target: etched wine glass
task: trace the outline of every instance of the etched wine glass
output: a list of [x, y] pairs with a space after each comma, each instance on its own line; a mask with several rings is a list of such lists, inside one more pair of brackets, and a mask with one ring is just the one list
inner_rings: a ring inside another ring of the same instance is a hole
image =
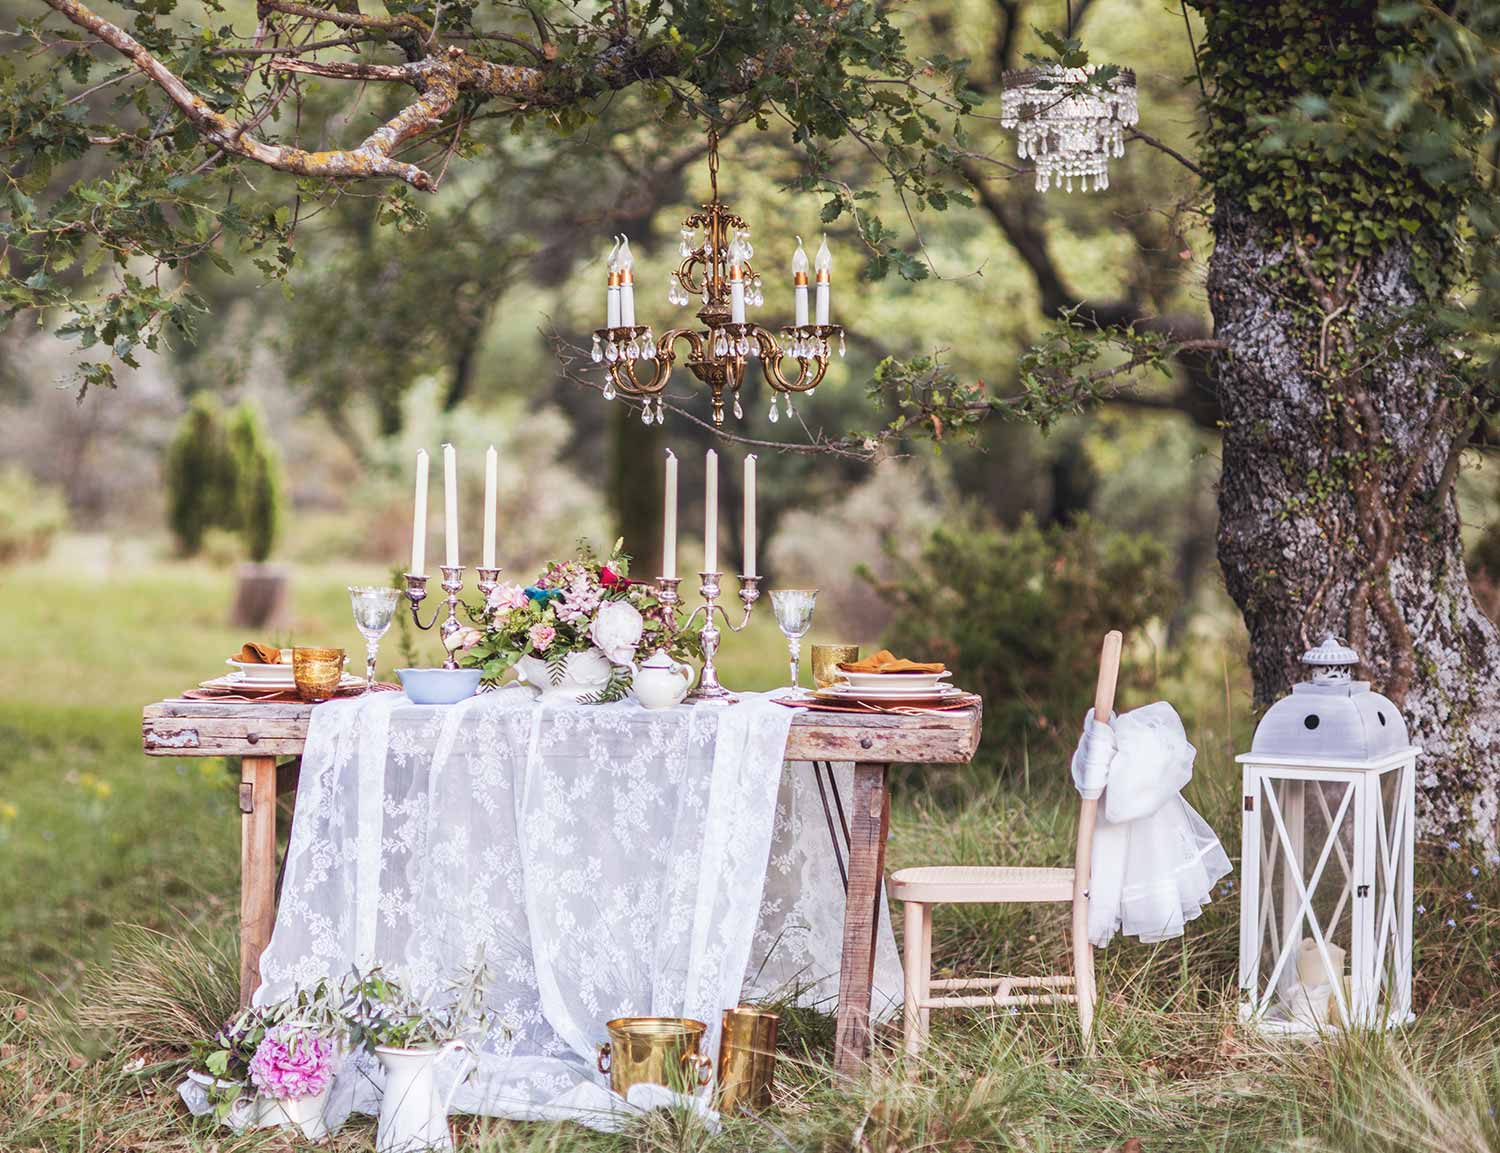
[[367, 692], [373, 690], [379, 641], [391, 626], [395, 610], [401, 595], [400, 590], [383, 587], [350, 586], [348, 590], [356, 625], [367, 642]]
[[818, 589], [779, 589], [770, 592], [775, 619], [780, 629], [789, 642], [791, 687], [800, 692], [799, 673], [801, 639], [810, 629]]

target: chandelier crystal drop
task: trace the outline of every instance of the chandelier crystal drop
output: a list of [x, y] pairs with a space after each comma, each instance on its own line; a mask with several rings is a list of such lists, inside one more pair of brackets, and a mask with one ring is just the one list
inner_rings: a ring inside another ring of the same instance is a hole
[[1036, 189], [1043, 192], [1056, 188], [1071, 192], [1077, 180], [1082, 191], [1101, 191], [1109, 188], [1109, 159], [1124, 156], [1125, 129], [1139, 123], [1135, 73], [1123, 68], [1106, 80], [1094, 80], [1095, 66], [1068, 68], [1058, 64], [1048, 64], [1005, 74], [1002, 96], [1001, 125], [1017, 132], [1017, 151], [1020, 158], [1034, 160]]
[[[714, 425], [723, 424], [726, 392], [736, 419], [744, 413], [739, 396], [750, 362], [758, 360], [771, 393], [770, 420], [778, 420], [777, 395], [786, 397], [785, 414], [792, 415], [790, 394], [811, 392], [825, 376], [836, 335], [841, 356], [845, 348], [844, 328], [829, 321], [832, 259], [824, 239], [812, 270], [799, 237], [791, 266], [795, 321], [776, 332], [748, 320], [746, 310], [764, 305], [764, 279], [751, 265], [755, 252], [748, 223], [718, 198], [718, 133], [709, 131], [710, 200], [681, 224], [678, 249], [679, 266], [668, 275], [667, 303], [681, 307], [700, 300], [697, 316], [702, 328], [671, 328], [656, 336], [650, 326], [636, 324], [633, 262], [627, 237], [617, 238], [607, 260], [606, 325], [593, 333], [592, 361], [601, 364], [607, 380], [606, 396], [620, 395], [641, 401], [644, 424], [664, 422], [661, 399], [675, 361], [679, 341], [688, 344], [686, 363], [693, 375], [709, 388]], [[795, 371], [781, 368], [787, 358], [797, 362]]]

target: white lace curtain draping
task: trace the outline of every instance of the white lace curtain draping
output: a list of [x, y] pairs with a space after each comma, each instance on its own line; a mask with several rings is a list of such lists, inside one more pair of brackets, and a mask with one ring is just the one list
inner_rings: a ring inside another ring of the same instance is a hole
[[[716, 1057], [720, 1012], [744, 998], [795, 990], [800, 1000], [831, 1010], [837, 993], [844, 895], [810, 764], [782, 765], [792, 710], [750, 693], [735, 705], [648, 711], [631, 701], [607, 705], [542, 704], [519, 686], [478, 696], [453, 707], [417, 707], [395, 692], [333, 702], [314, 710], [303, 760], [277, 923], [261, 965], [260, 1003], [283, 998], [299, 987], [377, 964], [418, 988], [437, 989], [483, 955], [490, 969], [488, 1007], [499, 1016], [481, 1045], [479, 1071], [457, 1092], [456, 1109], [515, 1118], [571, 1118], [608, 1128], [618, 1123], [594, 1060], [609, 1018], [640, 1015], [688, 1016], [710, 1023], [703, 1051]], [[364, 1061], [339, 1078], [329, 1119], [378, 1106], [379, 1069]], [[900, 1001], [900, 970], [887, 917], [879, 937], [874, 1004], [880, 1014]], [[840, 788], [849, 794], [850, 770], [841, 766]]]

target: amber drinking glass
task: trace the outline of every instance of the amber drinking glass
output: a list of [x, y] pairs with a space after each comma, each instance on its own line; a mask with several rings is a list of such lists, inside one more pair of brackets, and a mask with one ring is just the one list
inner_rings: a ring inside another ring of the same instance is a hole
[[345, 650], [341, 648], [311, 647], [295, 647], [293, 651], [293, 672], [297, 694], [302, 701], [315, 702], [327, 700], [336, 695], [342, 677], [345, 659]]
[[811, 646], [812, 658], [812, 673], [815, 689], [825, 689], [841, 683], [839, 664], [856, 662], [859, 658], [860, 650], [858, 645], [817, 643]]

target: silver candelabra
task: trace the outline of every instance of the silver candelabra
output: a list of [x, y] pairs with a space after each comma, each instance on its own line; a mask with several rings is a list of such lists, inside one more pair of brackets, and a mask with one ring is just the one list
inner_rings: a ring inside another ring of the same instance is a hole
[[[454, 638], [462, 627], [458, 615], [461, 600], [464, 566], [440, 566], [442, 577], [441, 586], [445, 593], [446, 616], [440, 607], [426, 624], [420, 618], [420, 606], [427, 596], [427, 575], [408, 573], [404, 574], [413, 623], [424, 632], [438, 626], [445, 653], [443, 669], [459, 669], [456, 653], [457, 643]], [[499, 582], [500, 568], [477, 567], [479, 590], [486, 604], [490, 594]], [[472, 618], [472, 610], [464, 606]]]
[[[716, 615], [722, 618], [725, 626], [732, 632], [742, 631], [749, 623], [755, 602], [759, 599], [759, 576], [739, 575], [739, 597], [744, 607], [743, 616], [737, 625], [731, 620], [728, 610], [718, 603], [721, 591], [721, 572], [700, 572], [700, 594], [705, 602], [694, 610], [680, 628], [686, 631], [702, 613], [704, 621], [700, 636], [703, 659], [703, 667], [697, 688], [687, 699], [691, 701], [731, 703], [738, 699], [718, 679], [716, 657], [722, 635], [716, 621]], [[667, 609], [668, 618], [675, 622], [675, 611], [680, 599], [678, 589], [680, 578], [659, 577], [658, 582], [658, 598]]]

